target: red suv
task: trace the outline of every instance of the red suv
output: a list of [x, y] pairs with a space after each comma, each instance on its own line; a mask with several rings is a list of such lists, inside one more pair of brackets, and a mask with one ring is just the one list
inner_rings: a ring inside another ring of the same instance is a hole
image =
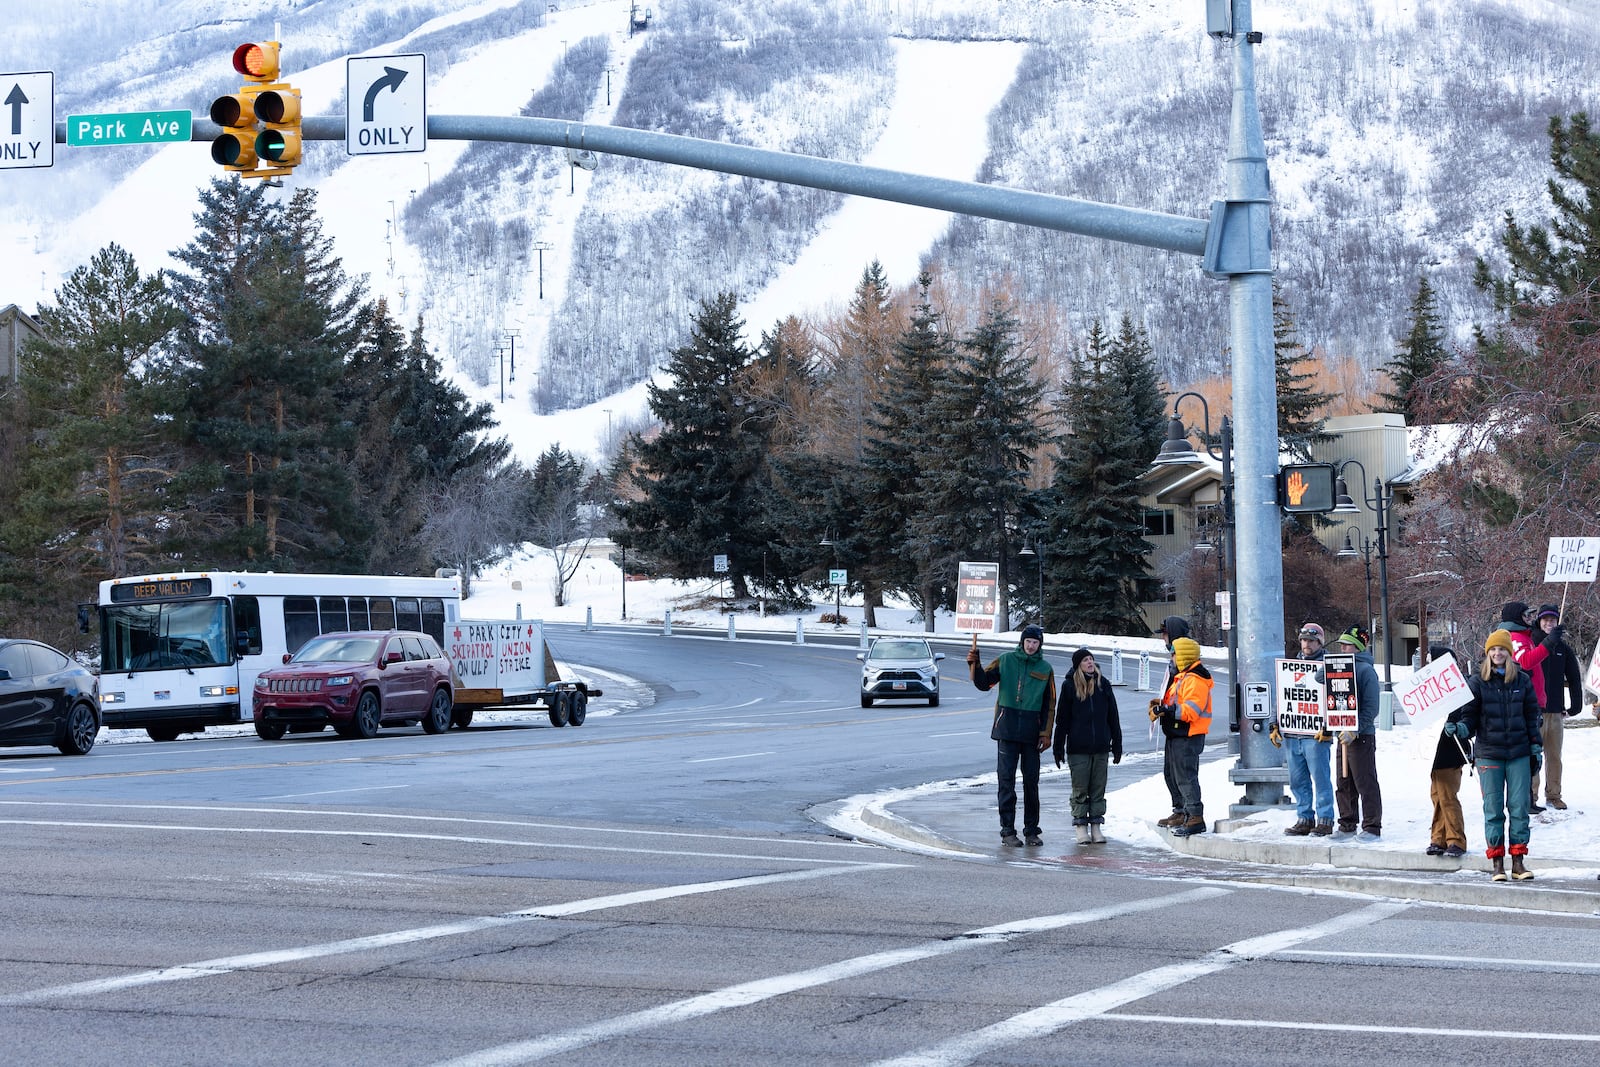
[[390, 630], [323, 634], [307, 642], [282, 667], [263, 671], [254, 682], [253, 715], [257, 735], [266, 740], [278, 740], [291, 728], [332, 726], [341, 737], [374, 738], [381, 725], [410, 725], [420, 722], [427, 733], [436, 734], [450, 729], [453, 707], [452, 665], [429, 634]]

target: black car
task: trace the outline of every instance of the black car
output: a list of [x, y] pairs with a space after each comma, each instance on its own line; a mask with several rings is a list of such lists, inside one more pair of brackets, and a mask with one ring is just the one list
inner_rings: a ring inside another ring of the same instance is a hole
[[0, 746], [53, 745], [66, 755], [85, 755], [93, 748], [101, 724], [96, 696], [96, 676], [51, 646], [28, 640], [0, 638]]

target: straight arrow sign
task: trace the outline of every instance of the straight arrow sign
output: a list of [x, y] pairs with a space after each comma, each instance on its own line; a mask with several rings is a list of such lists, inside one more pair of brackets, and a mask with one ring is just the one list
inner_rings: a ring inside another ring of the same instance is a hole
[[11, 109], [11, 135], [18, 136], [22, 133], [22, 105], [28, 103], [29, 99], [23, 91], [20, 83], [15, 83], [4, 101], [4, 105]]
[[53, 166], [55, 144], [54, 73], [49, 71], [0, 73], [0, 139], [0, 170]]

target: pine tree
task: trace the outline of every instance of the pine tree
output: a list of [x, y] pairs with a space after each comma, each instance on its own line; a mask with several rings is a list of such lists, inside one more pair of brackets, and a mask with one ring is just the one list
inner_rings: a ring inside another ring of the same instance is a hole
[[184, 548], [208, 565], [251, 564], [301, 568], [346, 568], [360, 562], [361, 526], [347, 455], [355, 435], [337, 400], [345, 361], [357, 341], [351, 290], [314, 216], [314, 193], [302, 189], [286, 210], [236, 180], [215, 180], [203, 195], [198, 237], [175, 256], [193, 271], [176, 279], [174, 288], [189, 320], [179, 334], [177, 376], [182, 398], [181, 421], [192, 460], [179, 486], [207, 507], [203, 522], [187, 524]]
[[159, 275], [142, 275], [130, 254], [112, 243], [71, 274], [57, 294], [58, 303], [39, 310], [46, 340], [32, 342], [23, 353], [20, 382], [26, 402], [20, 410], [28, 425], [26, 446], [19, 455], [12, 496], [0, 527], [7, 545], [28, 545], [45, 584], [68, 584], [81, 599], [93, 600], [96, 581], [171, 565], [155, 546], [166, 507], [164, 492], [173, 452], [171, 425], [160, 414], [152, 380], [160, 350], [180, 319]]
[[886, 553], [877, 576], [885, 589], [905, 595], [922, 616], [925, 630], [932, 631], [941, 581], [950, 577], [935, 567], [937, 561], [906, 543], [906, 531], [923, 505], [912, 489], [930, 466], [937, 449], [934, 440], [938, 427], [928, 419], [927, 404], [956, 357], [954, 345], [931, 302], [932, 277], [925, 271], [918, 277], [916, 303], [907, 327], [895, 344], [887, 371], [884, 398], [871, 420], [861, 480], [857, 490], [862, 506], [861, 533], [865, 542], [878, 547]]
[[1297, 460], [1308, 463], [1311, 459], [1311, 446], [1333, 438], [1323, 430], [1324, 419], [1317, 414], [1328, 406], [1330, 396], [1315, 389], [1316, 373], [1314, 368], [1306, 369], [1306, 365], [1315, 362], [1316, 355], [1302, 346], [1297, 338], [1297, 329], [1286, 301], [1274, 290], [1273, 301], [1277, 412], [1280, 445]]
[[1125, 316], [1117, 340], [1108, 339], [1098, 321], [1091, 329], [1081, 365], [1074, 376], [1061, 384], [1060, 415], [1068, 430], [1061, 440], [1047, 506], [1048, 549], [1045, 617], [1058, 629], [1118, 634], [1144, 634], [1140, 609], [1149, 581], [1145, 561], [1152, 548], [1145, 538], [1137, 483], [1158, 450], [1164, 433], [1163, 403], [1147, 338]]
[[741, 338], [744, 324], [737, 314], [737, 298], [727, 291], [703, 303], [692, 324], [689, 341], [673, 351], [664, 368], [670, 383], [646, 387], [650, 407], [663, 427], [655, 438], [629, 440], [637, 462], [628, 475], [635, 496], [620, 508], [625, 527], [620, 536], [626, 545], [649, 557], [664, 573], [681, 578], [708, 576], [715, 555], [728, 555], [734, 598], [748, 598], [752, 565], [759, 567], [762, 542], [758, 525], [765, 486], [763, 457], [767, 422], [749, 400], [747, 374], [754, 354]]
[[1409, 426], [1420, 422], [1415, 393], [1417, 387], [1449, 363], [1449, 357], [1435, 304], [1434, 292], [1425, 275], [1420, 277], [1416, 295], [1410, 307], [1411, 325], [1407, 335], [1401, 340], [1395, 358], [1385, 365], [1390, 379], [1390, 391], [1381, 394], [1381, 399], [1391, 410], [1402, 414]]
[[1017, 520], [1029, 502], [1027, 479], [1035, 452], [1045, 439], [1037, 417], [1044, 386], [1034, 378], [1033, 362], [1019, 346], [1019, 323], [1010, 305], [995, 299], [973, 331], [963, 338], [948, 373], [939, 377], [926, 403], [926, 418], [933, 431], [928, 443], [932, 449], [914, 487], [922, 507], [907, 523], [907, 552], [922, 563], [926, 573], [940, 575], [952, 586], [961, 560], [995, 560], [1000, 564], [1001, 616], [1009, 613], [1009, 571]]

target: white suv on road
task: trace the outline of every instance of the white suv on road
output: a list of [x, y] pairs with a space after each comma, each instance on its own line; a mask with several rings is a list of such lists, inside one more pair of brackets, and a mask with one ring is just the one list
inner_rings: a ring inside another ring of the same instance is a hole
[[860, 695], [861, 707], [869, 707], [878, 699], [925, 699], [930, 707], [939, 705], [939, 673], [936, 662], [945, 658], [945, 654], [932, 652], [926, 639], [911, 637], [881, 637], [874, 640], [868, 651], [856, 655], [863, 662]]

